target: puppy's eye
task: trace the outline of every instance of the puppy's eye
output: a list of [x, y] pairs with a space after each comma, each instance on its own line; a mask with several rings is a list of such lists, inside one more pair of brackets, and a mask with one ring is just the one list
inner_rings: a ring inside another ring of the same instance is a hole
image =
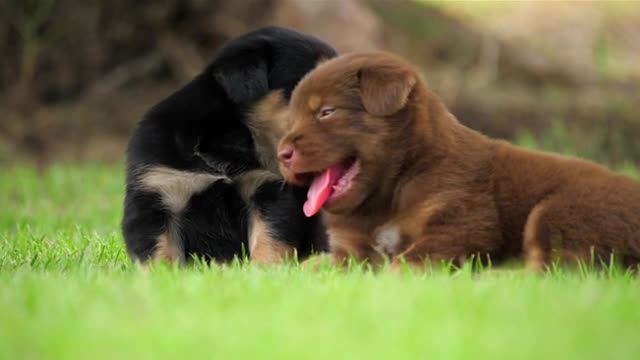
[[323, 107], [319, 112], [317, 116], [319, 120], [325, 119], [329, 117], [335, 112], [335, 108], [329, 107]]

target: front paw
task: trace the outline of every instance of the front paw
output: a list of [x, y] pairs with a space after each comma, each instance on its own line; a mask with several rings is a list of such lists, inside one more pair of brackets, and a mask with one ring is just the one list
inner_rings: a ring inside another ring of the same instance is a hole
[[337, 268], [346, 269], [346, 261], [337, 256], [333, 254], [321, 254], [319, 255], [315, 255], [309, 258], [301, 263], [302, 268], [313, 271], [319, 271], [325, 269], [330, 269]]
[[400, 274], [410, 272], [410, 273], [417, 272], [425, 272], [427, 268], [425, 261], [407, 259], [403, 257], [395, 257], [391, 263], [390, 268], [391, 272]]

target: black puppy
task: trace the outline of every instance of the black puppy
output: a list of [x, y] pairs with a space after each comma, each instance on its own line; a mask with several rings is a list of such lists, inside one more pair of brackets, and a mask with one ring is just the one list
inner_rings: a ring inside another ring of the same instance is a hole
[[305, 219], [301, 211], [305, 196], [304, 189], [284, 185], [278, 173], [275, 149], [286, 125], [284, 115], [291, 92], [300, 79], [320, 62], [336, 55], [334, 49], [318, 39], [282, 28], [266, 27], [252, 32], [233, 40], [223, 47], [210, 65], [191, 82], [152, 108], [143, 118], [133, 135], [128, 147], [127, 185], [123, 224], [123, 231], [130, 257], [144, 264], [151, 259], [182, 263], [194, 257], [223, 262], [248, 253], [252, 260], [265, 263], [276, 262], [297, 252], [302, 258], [314, 248], [322, 251], [326, 243], [319, 219]]

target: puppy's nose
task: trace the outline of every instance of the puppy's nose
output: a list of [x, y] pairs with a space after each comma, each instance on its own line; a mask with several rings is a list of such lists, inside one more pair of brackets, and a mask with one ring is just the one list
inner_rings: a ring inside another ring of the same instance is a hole
[[293, 146], [290, 145], [283, 148], [283, 149], [279, 151], [278, 156], [279, 160], [283, 163], [284, 166], [288, 168], [291, 164], [292, 158], [293, 158], [294, 150]]

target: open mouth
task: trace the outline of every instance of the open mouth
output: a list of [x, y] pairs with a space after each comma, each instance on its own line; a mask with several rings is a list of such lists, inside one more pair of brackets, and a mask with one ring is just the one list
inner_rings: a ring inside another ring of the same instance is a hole
[[360, 170], [360, 163], [355, 157], [351, 157], [318, 173], [313, 173], [297, 174], [295, 179], [306, 183], [311, 182], [306, 201], [303, 207], [304, 213], [308, 218], [318, 213], [325, 204], [341, 197], [349, 191], [353, 186], [353, 180]]

